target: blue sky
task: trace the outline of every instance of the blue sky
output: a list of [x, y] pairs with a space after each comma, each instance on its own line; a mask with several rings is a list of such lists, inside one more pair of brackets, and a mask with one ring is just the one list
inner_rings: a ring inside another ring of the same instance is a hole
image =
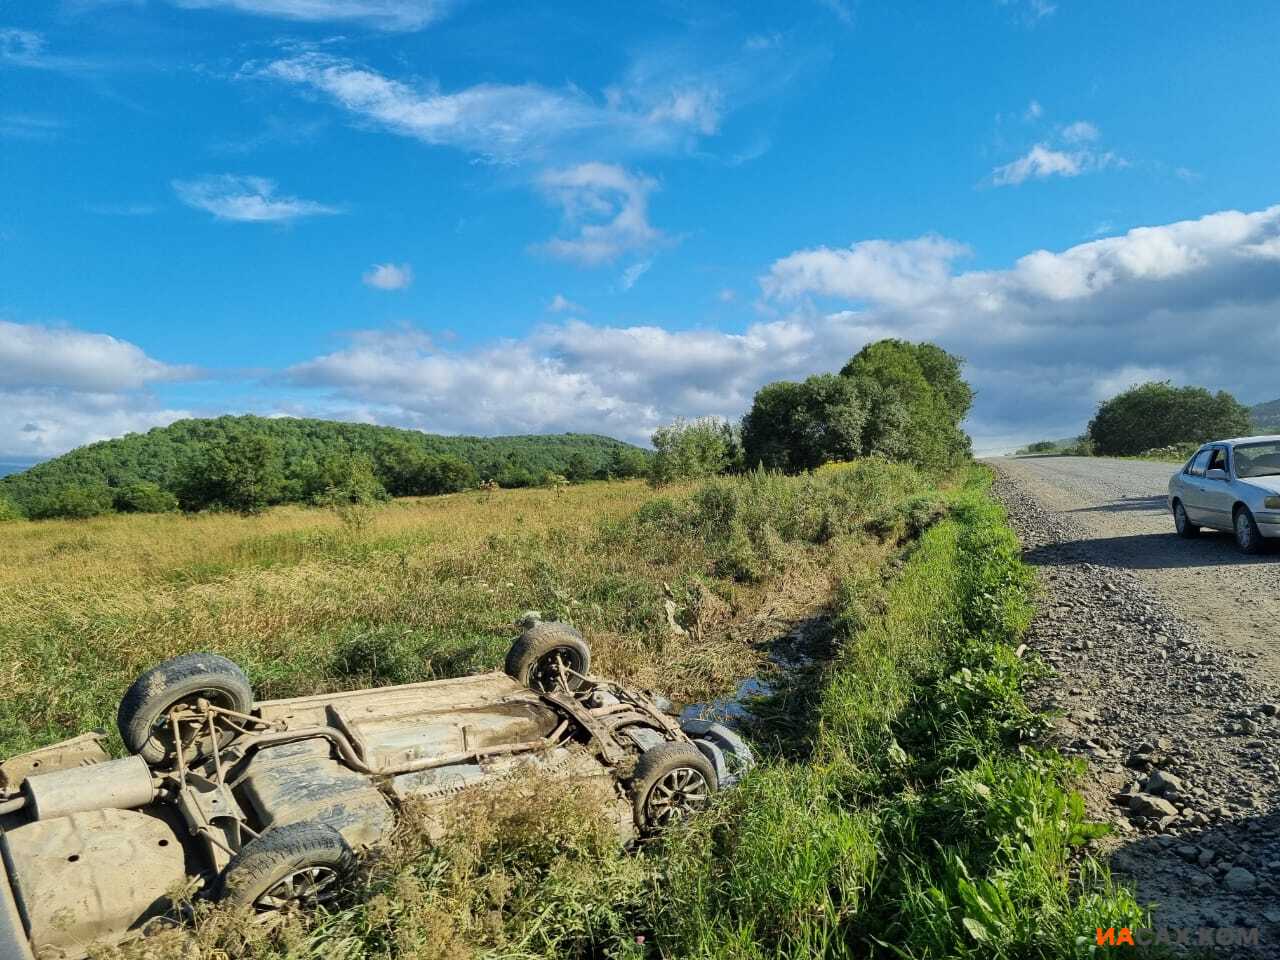
[[835, 369], [864, 343], [883, 335], [935, 340], [966, 357], [979, 396], [969, 427], [980, 451], [1079, 431], [1101, 397], [1150, 376], [1229, 389], [1249, 403], [1280, 396], [1280, 202], [1276, 160], [1280, 137], [1280, 9], [1271, 3], [1126, 5], [1058, 0], [976, 0], [961, 4], [854, 2], [509, 5], [461, 0], [60, 0], [0, 7], [0, 397], [0, 457], [50, 456], [81, 443], [192, 416], [244, 411], [368, 420], [443, 432], [598, 431], [637, 441], [674, 415], [740, 416], [761, 383]]

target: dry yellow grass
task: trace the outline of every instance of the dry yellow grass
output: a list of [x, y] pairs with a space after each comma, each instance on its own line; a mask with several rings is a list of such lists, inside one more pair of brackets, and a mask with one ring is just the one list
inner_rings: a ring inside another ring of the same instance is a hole
[[[499, 667], [520, 612], [531, 609], [576, 623], [593, 644], [599, 671], [682, 698], [701, 699], [722, 692], [753, 669], [763, 653], [753, 641], [828, 595], [830, 577], [805, 548], [794, 548], [786, 577], [771, 586], [747, 587], [711, 577], [707, 555], [697, 540], [664, 543], [628, 535], [618, 525], [655, 495], [643, 482], [626, 482], [402, 500], [377, 508], [358, 530], [330, 511], [285, 506], [256, 517], [225, 515], [112, 516], [86, 521], [19, 522], [0, 525], [0, 756], [93, 726], [111, 728], [118, 696], [137, 673], [160, 659], [192, 650], [218, 651], [244, 664], [260, 696], [288, 696], [336, 686], [411, 681]], [[671, 633], [663, 604], [670, 597], [691, 629], [684, 637]]]

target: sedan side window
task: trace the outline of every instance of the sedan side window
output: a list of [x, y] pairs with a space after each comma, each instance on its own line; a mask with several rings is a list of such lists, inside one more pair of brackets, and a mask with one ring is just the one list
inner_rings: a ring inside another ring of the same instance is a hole
[[1207, 449], [1201, 451], [1194, 457], [1187, 470], [1188, 474], [1192, 476], [1204, 477], [1212, 450]]
[[1219, 469], [1227, 472], [1228, 466], [1225, 448], [1217, 447], [1213, 449], [1211, 458], [1208, 465], [1208, 470]]

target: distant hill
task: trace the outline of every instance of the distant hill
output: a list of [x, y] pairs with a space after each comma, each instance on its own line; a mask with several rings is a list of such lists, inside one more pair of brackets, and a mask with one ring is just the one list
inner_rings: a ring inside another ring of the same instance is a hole
[[1269, 402], [1262, 403], [1250, 408], [1250, 413], [1253, 419], [1256, 431], [1260, 433], [1280, 433], [1280, 398]]
[[14, 458], [12, 459], [0, 459], [0, 477], [21, 472], [28, 469], [40, 461], [34, 458]]
[[[445, 436], [376, 425], [309, 419], [226, 416], [213, 419], [187, 419], [143, 433], [91, 444], [0, 479], [0, 499], [10, 499], [29, 515], [40, 515], [39, 504], [69, 488], [118, 491], [141, 482], [174, 494], [189, 477], [193, 465], [211, 448], [230, 443], [239, 444], [246, 437], [265, 437], [278, 457], [286, 482], [278, 500], [300, 499], [298, 479], [313, 476], [336, 458], [368, 458], [378, 472], [396, 456], [401, 465], [407, 454], [430, 463], [463, 461], [475, 470], [464, 470], [472, 483], [488, 479], [512, 487], [537, 485], [550, 473], [576, 479], [641, 472], [646, 462], [646, 452], [632, 445], [599, 435], [571, 434], [492, 437]], [[396, 492], [385, 476], [378, 476], [389, 491]]]

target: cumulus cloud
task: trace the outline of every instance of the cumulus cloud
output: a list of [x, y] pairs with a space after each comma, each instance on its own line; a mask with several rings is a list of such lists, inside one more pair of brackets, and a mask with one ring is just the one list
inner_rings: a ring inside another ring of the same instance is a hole
[[196, 377], [195, 368], [167, 364], [150, 357], [137, 345], [106, 335], [71, 329], [0, 321], [0, 407], [12, 415], [0, 419], [0, 456], [50, 456], [77, 445], [166, 423], [185, 415], [185, 411], [164, 409], [156, 404], [146, 390], [154, 384]]
[[387, 263], [385, 264], [376, 264], [363, 274], [362, 281], [368, 286], [383, 290], [400, 290], [405, 289], [411, 285], [413, 278], [412, 268], [408, 263], [402, 264]]
[[928, 299], [950, 281], [950, 265], [953, 260], [969, 252], [964, 245], [932, 235], [903, 242], [880, 240], [861, 241], [841, 250], [822, 247], [798, 251], [775, 262], [761, 283], [767, 296], [786, 299], [811, 291], [852, 300], [870, 300], [901, 305], [915, 304]]
[[174, 180], [171, 185], [179, 199], [188, 206], [206, 211], [218, 219], [242, 222], [284, 222], [310, 216], [336, 214], [342, 212], [339, 208], [309, 200], [277, 195], [275, 183], [267, 178], [224, 174], [204, 177], [192, 180]]
[[420, 29], [443, 18], [453, 4], [447, 0], [169, 0], [176, 5], [187, 8], [226, 9], [250, 14], [308, 22], [357, 22], [388, 31], [407, 31]]
[[956, 270], [964, 245], [932, 236], [902, 242], [864, 241], [846, 248], [805, 250], [778, 260], [761, 278], [765, 301], [783, 318], [753, 324], [740, 332], [565, 322], [542, 327], [527, 336], [467, 350], [447, 350], [413, 331], [367, 332], [342, 349], [286, 370], [284, 380], [296, 388], [320, 393], [324, 408], [422, 429], [479, 433], [591, 430], [642, 442], [655, 426], [679, 415], [740, 416], [761, 384], [833, 370], [868, 341], [890, 336], [933, 340], [965, 357], [978, 397], [968, 426], [980, 451], [1010, 448], [1031, 440], [1081, 431], [1097, 401], [1135, 382], [1155, 377], [1228, 389], [1252, 403], [1277, 395], [1273, 359], [1280, 345], [1280, 210], [1279, 206], [1251, 213], [1228, 211], [1193, 220], [1142, 229], [1058, 251], [1032, 251], [1001, 270]]
[[[658, 185], [650, 178], [629, 172], [619, 166], [592, 162], [564, 169], [547, 171], [538, 179], [539, 188], [561, 208], [566, 227], [571, 231], [570, 235], [553, 238], [539, 245], [537, 249], [553, 257], [590, 266], [613, 262], [622, 254], [650, 249], [662, 243], [666, 237], [648, 222], [648, 196]], [[633, 284], [646, 266], [631, 279]]]
[[622, 150], [667, 150], [686, 142], [690, 135], [714, 133], [719, 122], [721, 94], [712, 81], [686, 78], [647, 78], [645, 83], [609, 88], [602, 102], [574, 87], [552, 88], [536, 84], [485, 83], [447, 92], [434, 82], [410, 83], [393, 79], [349, 59], [312, 51], [262, 65], [246, 67], [246, 74], [285, 82], [323, 94], [353, 115], [392, 132], [430, 144], [457, 148], [497, 162], [511, 163], [529, 159], [545, 159], [553, 146], [575, 146], [615, 152]]
[[[1099, 140], [1101, 135], [1097, 127], [1088, 121], [1078, 120], [1058, 128], [1056, 139], [1059, 145], [1041, 141], [1033, 145], [1026, 154], [1006, 164], [996, 167], [991, 173], [991, 183], [996, 186], [1018, 185], [1030, 180], [1041, 180], [1056, 176], [1075, 177], [1085, 173], [1128, 166], [1127, 162], [1113, 152], [1099, 150], [1089, 146]], [[1029, 109], [1026, 115], [1027, 119], [1037, 119], [1041, 114], [1040, 104], [1033, 100], [1034, 113]]]

